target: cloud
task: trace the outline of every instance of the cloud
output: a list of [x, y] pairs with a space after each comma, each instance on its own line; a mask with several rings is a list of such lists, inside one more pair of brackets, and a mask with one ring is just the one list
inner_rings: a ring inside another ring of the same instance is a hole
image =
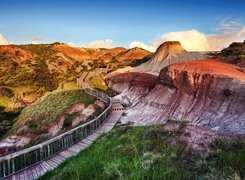
[[193, 29], [194, 30], [183, 31], [171, 32], [163, 34], [152, 42], [152, 46], [156, 49], [159, 45], [166, 41], [180, 41], [182, 45], [186, 50], [191, 51], [203, 51], [209, 49], [209, 45], [208, 40], [205, 34]]
[[39, 44], [43, 42], [41, 41], [45, 40], [41, 37], [35, 37], [31, 38], [31, 41], [32, 39], [31, 44]]
[[210, 51], [217, 50], [217, 51], [221, 50], [226, 47], [227, 47], [233, 42], [241, 42], [245, 40], [245, 26], [242, 27], [233, 31], [223, 33], [219, 34], [205, 34], [194, 29], [185, 31], [180, 31], [165, 33], [161, 35], [155, 39], [149, 44], [151, 45], [147, 45], [138, 41], [134, 41], [130, 43], [129, 47], [141, 47], [145, 49], [147, 49], [151, 51], [155, 51], [160, 45], [161, 44], [166, 41], [180, 41], [181, 45], [188, 51]]
[[222, 19], [219, 23], [217, 27], [214, 28], [215, 33], [216, 32], [219, 32], [224, 33], [234, 31], [241, 28], [242, 26], [242, 24], [240, 20], [232, 20]]
[[35, 41], [42, 41], [45, 40], [41, 37], [33, 37], [32, 40]]
[[243, 27], [233, 31], [224, 33], [222, 34], [207, 35], [207, 37], [209, 44], [209, 50], [220, 50], [224, 48], [229, 46], [232, 42], [241, 42], [245, 40], [245, 26], [243, 26]]
[[0, 34], [0, 45], [6, 45], [10, 43], [4, 38], [2, 34]]
[[68, 45], [72, 47], [79, 47], [94, 48], [112, 48], [113, 40], [111, 39], [107, 39], [103, 40], [95, 40], [87, 44], [84, 44], [80, 45], [73, 43], [75, 42], [71, 42], [65, 43]]
[[142, 48], [151, 52], [154, 52], [155, 49], [151, 46], [149, 46], [139, 41], [134, 41], [129, 44], [129, 48], [139, 47]]
[[107, 39], [105, 40], [96, 40], [89, 43], [86, 47], [93, 48], [111, 48], [113, 43], [113, 40], [111, 39]]
[[31, 44], [39, 44], [41, 42], [36, 41], [32, 41]]

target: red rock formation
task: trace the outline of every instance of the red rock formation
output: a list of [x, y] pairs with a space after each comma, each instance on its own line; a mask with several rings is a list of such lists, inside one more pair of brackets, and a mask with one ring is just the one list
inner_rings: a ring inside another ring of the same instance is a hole
[[145, 95], [152, 89], [153, 89], [157, 81], [157, 76], [152, 75], [144, 73], [126, 73], [122, 74], [118, 74], [114, 76], [110, 76], [106, 79], [106, 83], [117, 92], [122, 93], [116, 98], [118, 98], [126, 105], [131, 105], [135, 102], [133, 101], [138, 101], [138, 98]]
[[114, 59], [118, 60], [119, 61], [126, 61], [130, 60], [141, 59], [149, 55], [150, 54], [151, 54], [150, 52], [140, 48], [135, 47], [137, 48], [134, 48], [124, 51], [117, 55]]
[[63, 44], [57, 44], [59, 45], [54, 45], [53, 48], [54, 49], [78, 61], [82, 61], [86, 59], [89, 59], [90, 58], [90, 54], [86, 49], [70, 47], [70, 46]]
[[78, 61], [90, 60], [94, 60], [108, 62], [113, 61], [111, 60], [125, 61], [137, 59], [141, 59], [150, 54], [151, 53], [143, 49], [139, 48], [126, 49], [122, 47], [110, 48], [112, 49], [100, 48], [97, 49], [93, 48], [81, 48], [71, 47], [67, 45], [63, 44], [57, 44], [52, 48]]
[[[127, 112], [128, 115], [121, 121], [132, 121], [137, 125], [155, 124], [164, 122], [167, 118], [188, 120], [194, 124], [210, 128], [221, 132], [225, 132], [243, 134], [245, 133], [245, 80], [245, 73], [236, 70], [233, 66], [213, 60], [204, 60], [200, 61], [193, 61], [174, 64], [167, 67], [162, 70], [159, 76], [155, 87], [143, 98], [138, 98], [139, 102], [134, 102], [134, 105]], [[130, 83], [124, 83], [127, 88], [125, 89], [130, 89]], [[115, 87], [109, 83], [109, 84], [113, 89]], [[138, 92], [138, 97], [142, 96]], [[135, 94], [133, 99], [137, 99]], [[128, 97], [130, 100], [130, 95]]]
[[176, 41], [166, 41], [158, 47], [158, 48], [151, 59], [137, 67], [132, 71], [137, 72], [145, 72], [158, 75], [161, 69], [171, 64], [188, 61], [193, 60], [205, 59], [205, 57], [199, 53], [192, 53], [188, 52], [181, 46], [180, 42]]
[[26, 50], [23, 49], [15, 45], [0, 45], [0, 55], [3, 55], [3, 57], [8, 58], [19, 63], [25, 60], [30, 59], [33, 57], [32, 53], [30, 51]]

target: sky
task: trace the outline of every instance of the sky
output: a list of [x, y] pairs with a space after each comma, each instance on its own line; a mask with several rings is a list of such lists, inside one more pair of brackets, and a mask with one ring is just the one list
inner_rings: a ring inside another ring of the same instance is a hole
[[187, 50], [219, 50], [233, 41], [243, 41], [245, 38], [245, 0], [208, 0], [204, 1], [190, 0], [96, 0], [4, 0], [0, 0], [0, 44], [8, 44], [13, 43], [15, 44], [65, 42], [71, 46], [100, 47], [104, 47], [109, 48], [118, 46], [131, 47], [139, 46], [148, 50], [153, 51], [164, 41], [169, 40], [179, 40]]

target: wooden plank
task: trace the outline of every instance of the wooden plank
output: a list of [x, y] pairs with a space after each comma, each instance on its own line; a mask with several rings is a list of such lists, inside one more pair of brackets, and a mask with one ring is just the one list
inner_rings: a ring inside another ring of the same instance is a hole
[[88, 145], [82, 142], [77, 143], [79, 144], [80, 148], [84, 148], [84, 149], [88, 147]]
[[57, 153], [56, 158], [57, 158], [61, 161], [63, 162], [65, 160], [64, 156], [62, 156], [58, 154]]
[[50, 170], [46, 167], [44, 167], [46, 166], [42, 163], [40, 163], [40, 165], [44, 173], [48, 172]]
[[50, 161], [54, 162], [56, 165], [57, 163], [57, 166], [61, 164], [63, 162], [59, 160], [55, 157], [51, 158]]
[[41, 167], [41, 165], [39, 164], [35, 166], [37, 167], [35, 168], [38, 175], [38, 177], [44, 174], [45, 173]]
[[75, 149], [67, 148], [69, 149], [65, 150], [69, 152], [73, 155], [77, 154], [77, 151], [73, 150]]
[[31, 168], [29, 168], [25, 171], [27, 171], [28, 179], [33, 179], [34, 177], [33, 176], [33, 172], [32, 174]]
[[24, 172], [22, 171], [20, 172], [19, 173], [19, 177], [20, 179], [24, 179]]
[[61, 152], [60, 154], [66, 157], [67, 158], [69, 158], [71, 156], [69, 152], [69, 154], [65, 151]]
[[75, 145], [71, 147], [70, 148], [77, 151], [78, 152], [80, 152], [80, 147], [77, 145]]
[[24, 179], [28, 180], [29, 179], [28, 174], [26, 170], [23, 171], [24, 175]]
[[93, 142], [85, 138], [85, 139], [82, 140], [82, 142], [88, 145], [92, 144]]
[[53, 162], [49, 160], [47, 160], [46, 163], [48, 163], [54, 170], [55, 166], [56, 168], [57, 166], [58, 165]]
[[45, 161], [43, 162], [42, 163], [46, 170], [47, 169], [49, 171], [54, 169], [52, 165], [49, 164]]
[[31, 170], [33, 175], [33, 179], [39, 178], [38, 177], [38, 176], [35, 168], [31, 168]]
[[87, 139], [93, 142], [98, 138], [90, 136], [89, 136], [85, 139]]

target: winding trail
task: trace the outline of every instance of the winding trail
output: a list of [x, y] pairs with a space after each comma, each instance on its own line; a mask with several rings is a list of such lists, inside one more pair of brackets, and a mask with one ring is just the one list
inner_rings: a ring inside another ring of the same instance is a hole
[[[43, 175], [47, 172], [53, 170], [57, 167], [68, 158], [72, 156], [76, 155], [81, 151], [85, 149], [91, 145], [98, 137], [105, 133], [109, 132], [115, 125], [118, 121], [122, 115], [123, 111], [123, 107], [119, 101], [112, 98], [111, 97], [112, 107], [112, 112], [108, 119], [93, 133], [85, 138], [79, 142], [62, 151], [58, 153], [54, 156], [50, 158], [40, 162], [36, 164], [7, 177], [3, 178], [5, 179], [14, 180], [27, 180], [36, 179]], [[81, 85], [83, 88], [87, 88], [91, 89], [92, 88], [89, 82], [86, 78], [86, 77], [90, 77], [89, 73], [85, 75], [82, 75], [80, 79], [85, 83]]]

